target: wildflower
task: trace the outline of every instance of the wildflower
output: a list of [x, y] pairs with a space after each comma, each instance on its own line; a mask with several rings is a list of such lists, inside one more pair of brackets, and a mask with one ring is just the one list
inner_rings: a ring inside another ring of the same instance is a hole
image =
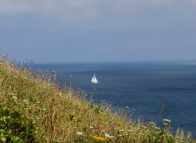
[[37, 102], [37, 104], [40, 104], [42, 102]]
[[113, 136], [108, 135], [110, 134], [105, 133], [105, 137], [106, 137], [111, 139], [115, 137]]
[[109, 139], [106, 137], [101, 137], [93, 136], [92, 138], [98, 141], [107, 141]]
[[168, 126], [168, 124], [166, 123], [164, 123], [163, 126]]
[[122, 135], [118, 134], [119, 137], [122, 137], [120, 136]]
[[27, 102], [28, 101], [24, 99], [23, 102]]
[[28, 78], [25, 77], [24, 79], [26, 80]]
[[14, 69], [11, 69], [12, 72]]
[[59, 93], [60, 97], [62, 94], [63, 93]]
[[156, 126], [153, 126], [151, 127], [157, 130], [158, 130], [160, 129]]
[[170, 123], [171, 121], [172, 120], [164, 119], [162, 120], [165, 122], [166, 122]]
[[90, 130], [91, 129], [94, 127], [90, 126]]
[[75, 129], [77, 127], [72, 127]]
[[77, 135], [83, 135], [83, 133], [81, 132], [76, 132]]
[[17, 76], [14, 76], [14, 78], [17, 78]]
[[15, 100], [17, 100], [17, 97], [15, 96], [11, 97]]
[[121, 132], [125, 131], [124, 130], [123, 128], [122, 130], [118, 130]]
[[153, 122], [150, 122], [150, 125], [155, 126], [157, 125]]
[[111, 122], [111, 125], [113, 125], [113, 122]]

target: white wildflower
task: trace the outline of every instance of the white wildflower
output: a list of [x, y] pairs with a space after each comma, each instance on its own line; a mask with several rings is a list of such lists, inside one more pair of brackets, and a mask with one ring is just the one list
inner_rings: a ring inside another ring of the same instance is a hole
[[76, 132], [77, 135], [83, 135], [83, 133], [81, 132]]
[[90, 130], [91, 129], [94, 127], [90, 126]]
[[12, 96], [13, 99], [16, 100], [17, 100], [17, 97], [16, 96]]
[[113, 136], [108, 135], [110, 134], [105, 133], [105, 137], [106, 137], [111, 139], [115, 137]]
[[162, 120], [165, 122], [171, 122], [171, 120], [165, 119]]
[[155, 126], [157, 125], [153, 122], [150, 122], [150, 125]]
[[118, 130], [121, 132], [125, 131], [124, 130], [123, 128], [122, 130]]
[[122, 135], [118, 134], [119, 137], [122, 137], [120, 136]]

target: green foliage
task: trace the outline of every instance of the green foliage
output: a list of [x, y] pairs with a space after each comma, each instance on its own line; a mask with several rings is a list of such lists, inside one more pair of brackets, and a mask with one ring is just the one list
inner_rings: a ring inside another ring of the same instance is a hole
[[36, 140], [37, 128], [34, 120], [26, 118], [26, 117], [21, 114], [22, 113], [21, 111], [17, 109], [13, 109], [8, 107], [1, 107], [0, 105], [0, 138], [1, 142], [11, 142], [15, 143], [32, 142], [37, 142]]
[[[98, 113], [102, 113], [103, 111], [102, 106], [101, 108], [101, 104], [98, 104], [96, 108], [95, 106], [95, 112]], [[91, 105], [91, 107], [92, 107], [92, 106]]]

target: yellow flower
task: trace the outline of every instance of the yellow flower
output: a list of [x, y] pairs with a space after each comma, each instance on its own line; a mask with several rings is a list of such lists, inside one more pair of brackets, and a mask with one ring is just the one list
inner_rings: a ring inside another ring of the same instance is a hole
[[109, 139], [106, 137], [101, 137], [93, 136], [92, 138], [98, 141], [107, 141]]

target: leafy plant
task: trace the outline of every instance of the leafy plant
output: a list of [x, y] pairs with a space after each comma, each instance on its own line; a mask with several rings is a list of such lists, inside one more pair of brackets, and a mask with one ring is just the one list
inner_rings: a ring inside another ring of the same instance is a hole
[[17, 109], [13, 109], [8, 107], [0, 107], [0, 138], [1, 142], [13, 142], [17, 143], [28, 142], [37, 142], [36, 138], [37, 130], [35, 121], [31, 119], [29, 119], [21, 114], [21, 111]]

